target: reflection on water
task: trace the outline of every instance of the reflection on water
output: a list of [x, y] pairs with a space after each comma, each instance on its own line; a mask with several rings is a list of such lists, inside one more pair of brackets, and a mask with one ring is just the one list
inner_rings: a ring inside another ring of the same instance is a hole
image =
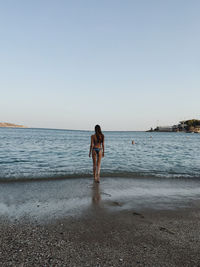
[[94, 183], [92, 189], [92, 203], [95, 204], [99, 204], [99, 203], [101, 200], [100, 188], [100, 184], [95, 182]]

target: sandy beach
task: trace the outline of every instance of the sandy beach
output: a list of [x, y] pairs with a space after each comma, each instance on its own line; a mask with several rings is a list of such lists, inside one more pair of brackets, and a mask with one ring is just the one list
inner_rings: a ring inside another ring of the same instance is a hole
[[0, 258], [1, 266], [200, 266], [200, 251], [199, 247], [200, 233], [200, 217], [198, 181], [177, 180], [165, 181], [157, 179], [122, 179], [106, 178], [102, 180], [100, 185], [94, 185], [92, 179], [73, 179], [66, 181], [60, 181], [1, 183], [0, 212]]

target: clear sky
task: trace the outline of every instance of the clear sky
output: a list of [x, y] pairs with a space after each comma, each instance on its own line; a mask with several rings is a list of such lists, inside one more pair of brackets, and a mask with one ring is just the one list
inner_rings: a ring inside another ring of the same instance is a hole
[[48, 0], [0, 0], [0, 121], [22, 124], [33, 127], [76, 129], [92, 129], [95, 124], [100, 124], [103, 130], [146, 130], [152, 126], [176, 124], [181, 119], [200, 118], [200, 0], [194, 0], [119, 0], [84, 1]]

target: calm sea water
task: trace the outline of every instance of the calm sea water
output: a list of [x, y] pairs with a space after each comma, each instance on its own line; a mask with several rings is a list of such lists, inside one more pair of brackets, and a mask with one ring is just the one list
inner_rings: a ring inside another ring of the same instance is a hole
[[[87, 131], [54, 130], [48, 129], [20, 129], [0, 128], [0, 180], [15, 179], [28, 179], [62, 177], [87, 177], [92, 175], [92, 159], [88, 157], [91, 132]], [[105, 136], [105, 157], [102, 161], [101, 176], [126, 177], [156, 176], [165, 178], [172, 177], [187, 177], [191, 178], [195, 177], [200, 179], [200, 134], [172, 133], [157, 133], [135, 132], [104, 132]], [[130, 141], [135, 140], [134, 146]]]

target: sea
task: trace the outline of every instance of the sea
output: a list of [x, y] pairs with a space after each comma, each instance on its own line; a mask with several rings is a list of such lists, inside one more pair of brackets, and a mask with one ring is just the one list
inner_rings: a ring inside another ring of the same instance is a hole
[[[0, 182], [10, 181], [42, 179], [62, 179], [86, 177], [92, 177], [92, 158], [89, 158], [90, 137], [93, 132], [89, 131], [42, 129], [29, 128], [25, 129], [17, 128], [0, 128]], [[191, 178], [200, 179], [200, 134], [182, 133], [137, 132], [131, 131], [105, 131], [105, 156], [102, 160], [101, 169], [101, 177], [122, 177], [120, 178], [158, 177], [163, 179], [174, 178]], [[131, 143], [134, 139], [134, 144]]]

